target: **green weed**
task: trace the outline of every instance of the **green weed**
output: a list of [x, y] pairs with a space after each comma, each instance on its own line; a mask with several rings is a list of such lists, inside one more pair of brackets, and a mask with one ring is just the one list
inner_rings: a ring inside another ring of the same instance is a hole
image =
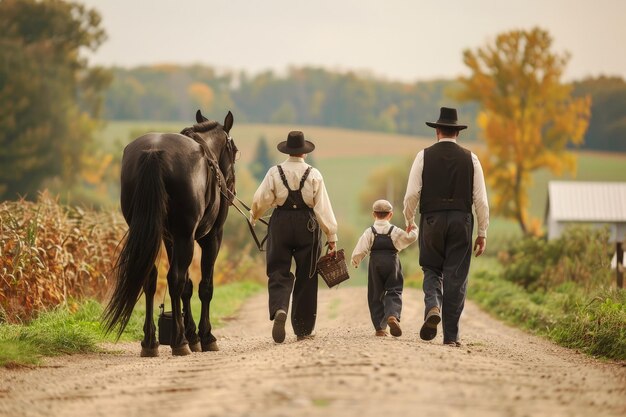
[[468, 289], [469, 296], [485, 309], [502, 320], [521, 327], [548, 338], [563, 346], [580, 350], [591, 355], [620, 360], [626, 360], [626, 290], [600, 289], [587, 293], [576, 284], [570, 283], [563, 284], [548, 291], [529, 292], [517, 284], [504, 280], [497, 271], [482, 270], [473, 274]]
[[[41, 314], [27, 325], [13, 324], [0, 324], [0, 366], [20, 366], [38, 364], [42, 357], [66, 354], [94, 352], [102, 351], [98, 344], [105, 341], [115, 341], [115, 335], [104, 335], [99, 319], [103, 309], [101, 304], [93, 300], [89, 300], [79, 303], [73, 302]], [[212, 324], [217, 327], [223, 325], [225, 319], [235, 314], [245, 299], [259, 292], [264, 287], [256, 282], [237, 282], [216, 287], [211, 307]], [[143, 303], [139, 303], [132, 316], [128, 325], [120, 340], [131, 341], [140, 340], [143, 336], [143, 325], [145, 310]], [[192, 308], [195, 317], [199, 319], [200, 301], [194, 296]], [[159, 311], [154, 311], [155, 319]]]

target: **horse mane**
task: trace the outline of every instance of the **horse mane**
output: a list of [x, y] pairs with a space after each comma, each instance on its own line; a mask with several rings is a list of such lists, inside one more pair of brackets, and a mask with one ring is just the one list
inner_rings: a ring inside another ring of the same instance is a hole
[[217, 127], [219, 123], [215, 121], [205, 121], [200, 123], [196, 124], [191, 127], [184, 128], [180, 133], [181, 134], [188, 137], [192, 139], [199, 144], [202, 149], [205, 156], [209, 159], [216, 160], [216, 156], [209, 148], [205, 140], [196, 132], [207, 132]]

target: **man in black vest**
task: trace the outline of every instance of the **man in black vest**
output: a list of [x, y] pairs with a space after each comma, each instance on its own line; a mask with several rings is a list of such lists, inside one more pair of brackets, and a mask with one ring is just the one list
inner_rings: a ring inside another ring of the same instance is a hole
[[425, 317], [420, 333], [422, 340], [431, 340], [436, 336], [438, 323], [443, 321], [443, 344], [460, 347], [458, 323], [464, 307], [468, 274], [472, 250], [472, 234], [474, 222], [472, 211], [473, 205], [478, 219], [477, 237], [473, 247], [476, 256], [480, 256], [486, 248], [486, 233], [489, 222], [489, 211], [484, 178], [481, 165], [475, 154], [457, 144], [459, 132], [468, 127], [457, 123], [457, 109], [441, 107], [438, 122], [426, 122], [427, 125], [436, 129], [437, 143], [419, 152], [413, 164], [409, 177], [404, 203], [404, 213], [408, 232], [416, 227], [414, 220], [417, 207], [420, 211], [419, 242], [420, 254], [419, 261], [424, 273]]

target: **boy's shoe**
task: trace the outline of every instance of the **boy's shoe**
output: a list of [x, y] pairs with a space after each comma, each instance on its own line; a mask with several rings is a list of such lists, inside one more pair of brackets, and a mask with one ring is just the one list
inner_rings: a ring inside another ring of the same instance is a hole
[[437, 307], [432, 307], [428, 312], [425, 319], [420, 331], [420, 338], [423, 340], [430, 340], [434, 339], [437, 334], [437, 326], [441, 320], [440, 309]]
[[387, 320], [387, 323], [389, 327], [391, 335], [395, 337], [398, 337], [402, 335], [402, 331], [398, 320], [395, 316], [389, 316]]
[[375, 335], [379, 337], [384, 337], [388, 336], [387, 332], [384, 330], [376, 330], [376, 331]]
[[286, 334], [285, 333], [285, 323], [287, 318], [287, 314], [284, 310], [280, 309], [275, 313], [273, 326], [272, 333], [273, 340], [277, 343], [282, 343], [285, 339]]

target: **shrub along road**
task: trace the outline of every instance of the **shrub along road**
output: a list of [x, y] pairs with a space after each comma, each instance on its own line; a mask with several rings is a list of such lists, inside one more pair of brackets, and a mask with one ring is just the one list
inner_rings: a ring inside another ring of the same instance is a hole
[[140, 343], [126, 343], [105, 347], [122, 351], [118, 354], [77, 355], [47, 359], [44, 367], [29, 369], [0, 369], [0, 416], [90, 416], [94, 415], [205, 416], [313, 416], [356, 415], [360, 417], [385, 415], [492, 416], [623, 416], [626, 412], [626, 365], [602, 362], [501, 324], [469, 302], [462, 319], [462, 348], [444, 347], [440, 335], [432, 342], [423, 342], [417, 338], [423, 306], [419, 290], [407, 289], [404, 294], [403, 337], [375, 338], [370, 324], [364, 287], [321, 291], [316, 338], [298, 342], [290, 332], [284, 345], [275, 345], [271, 339], [271, 323], [267, 319], [265, 294], [253, 297], [233, 320], [216, 332], [222, 351], [198, 353], [185, 357], [172, 357], [168, 347], [161, 347], [159, 358], [139, 358]]

